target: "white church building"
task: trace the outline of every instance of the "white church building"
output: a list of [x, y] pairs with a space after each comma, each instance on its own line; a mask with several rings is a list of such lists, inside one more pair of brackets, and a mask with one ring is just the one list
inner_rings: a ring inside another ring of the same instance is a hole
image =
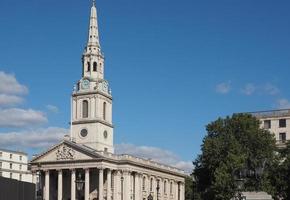
[[94, 2], [91, 9], [88, 40], [85, 50], [82, 57], [82, 77], [75, 87], [72, 95], [71, 132], [71, 136], [40, 154], [33, 158], [31, 162], [31, 168], [33, 176], [33, 181], [36, 182], [36, 174], [40, 175], [39, 189], [38, 193], [45, 200], [143, 200], [147, 199], [166, 200], [184, 200], [184, 186], [186, 174], [181, 170], [149, 160], [139, 158], [129, 155], [120, 155], [114, 154], [113, 135], [114, 128], [112, 120], [112, 96], [108, 81], [105, 80], [104, 73], [104, 57], [101, 51], [99, 40], [97, 17], [97, 10]]

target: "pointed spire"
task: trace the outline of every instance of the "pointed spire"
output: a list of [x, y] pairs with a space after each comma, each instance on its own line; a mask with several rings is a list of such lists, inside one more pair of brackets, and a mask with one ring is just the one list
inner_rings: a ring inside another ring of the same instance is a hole
[[93, 0], [93, 4], [91, 9], [90, 20], [89, 30], [88, 41], [88, 46], [95, 46], [100, 47], [99, 40], [98, 24], [97, 19], [97, 13], [96, 4], [95, 0]]

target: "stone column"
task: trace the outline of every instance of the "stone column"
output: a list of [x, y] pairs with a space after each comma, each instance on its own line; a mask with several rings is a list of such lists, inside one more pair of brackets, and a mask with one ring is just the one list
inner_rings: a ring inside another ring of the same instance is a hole
[[58, 200], [62, 200], [63, 192], [63, 181], [62, 170], [59, 170], [58, 173]]
[[163, 190], [164, 186], [163, 181], [160, 177], [158, 180], [159, 180], [159, 194], [156, 195], [159, 195], [158, 200], [163, 200], [163, 195], [164, 197], [163, 192], [164, 194], [164, 188]]
[[76, 172], [74, 168], [72, 171], [71, 169], [71, 200], [76, 200], [76, 182], [75, 184], [76, 178]]
[[180, 183], [180, 200], [184, 200], [185, 196], [184, 185], [184, 183]]
[[112, 174], [111, 176], [111, 171], [112, 170], [108, 169], [107, 174], [107, 200], [111, 200], [111, 180], [112, 176], [111, 178]]
[[85, 169], [85, 200], [89, 200], [90, 186], [90, 171], [89, 169]]
[[103, 170], [101, 167], [99, 170], [99, 200], [103, 200]]
[[113, 200], [121, 200], [121, 195], [120, 197], [121, 193], [121, 175], [120, 171], [116, 171], [115, 175], [114, 176], [114, 193]]
[[132, 199], [130, 197], [130, 173], [129, 171], [123, 171], [124, 183], [124, 195], [123, 193], [124, 199], [122, 200], [128, 200]]
[[45, 200], [49, 200], [50, 186], [49, 188], [50, 184], [50, 174], [48, 169], [46, 172], [45, 170], [45, 191], [44, 198]]
[[177, 181], [173, 183], [174, 185], [175, 191], [175, 195], [174, 196], [176, 197], [173, 197], [177, 200], [181, 200], [179, 198], [179, 184]]
[[140, 179], [140, 175], [139, 173], [135, 173], [135, 177], [134, 175], [135, 181], [135, 198], [133, 199], [137, 200], [142, 199], [141, 196], [141, 188]]

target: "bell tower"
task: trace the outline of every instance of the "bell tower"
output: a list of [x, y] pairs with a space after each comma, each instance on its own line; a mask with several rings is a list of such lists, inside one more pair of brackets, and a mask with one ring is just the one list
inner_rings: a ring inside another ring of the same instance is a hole
[[98, 27], [97, 16], [97, 10], [94, 0], [91, 9], [88, 36], [88, 40], [82, 56], [82, 77], [75, 86], [72, 96], [71, 133], [72, 140], [77, 143], [85, 145], [98, 151], [103, 151], [111, 153], [114, 153], [113, 142], [112, 106], [112, 97], [108, 82], [104, 78], [104, 57], [100, 47]]

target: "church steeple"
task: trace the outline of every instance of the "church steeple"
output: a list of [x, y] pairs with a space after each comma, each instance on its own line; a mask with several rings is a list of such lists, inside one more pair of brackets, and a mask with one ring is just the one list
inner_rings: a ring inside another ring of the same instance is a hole
[[108, 81], [105, 80], [104, 75], [104, 57], [101, 51], [99, 37], [97, 18], [97, 11], [95, 2], [94, 0], [91, 8], [89, 24], [88, 39], [82, 58], [82, 76], [75, 88], [72, 97], [72, 119], [71, 132], [72, 138], [76, 143], [88, 146], [98, 151], [104, 151], [112, 153], [114, 152], [113, 143], [113, 133], [112, 110], [112, 96]]
[[101, 51], [99, 37], [98, 24], [97, 15], [97, 11], [95, 2], [94, 0], [91, 9], [88, 36], [88, 41], [83, 54], [83, 78], [86, 78], [93, 81], [96, 81], [104, 79], [104, 57]]
[[93, 4], [91, 8], [90, 19], [89, 29], [88, 42], [87, 46], [93, 46], [100, 47], [99, 38], [98, 25], [97, 16], [97, 12], [95, 0], [93, 0]]

